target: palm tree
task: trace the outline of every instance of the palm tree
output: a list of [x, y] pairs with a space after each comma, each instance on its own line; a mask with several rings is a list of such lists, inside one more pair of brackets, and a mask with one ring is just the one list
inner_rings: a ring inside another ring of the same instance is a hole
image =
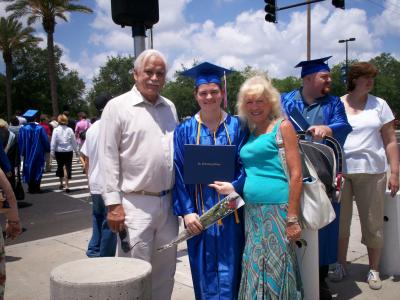
[[53, 115], [58, 115], [59, 111], [56, 78], [54, 51], [54, 34], [56, 23], [56, 17], [61, 19], [67, 22], [66, 12], [78, 12], [89, 13], [93, 12], [90, 8], [82, 5], [74, 4], [80, 0], [0, 0], [4, 2], [13, 2], [6, 7], [6, 12], [12, 12], [11, 16], [19, 18], [23, 16], [28, 16], [28, 26], [36, 22], [36, 21], [41, 20], [44, 30], [47, 34], [47, 48], [48, 64], [50, 85]]
[[32, 34], [35, 30], [31, 27], [25, 27], [24, 29], [22, 24], [12, 17], [0, 17], [0, 49], [2, 53], [6, 68], [6, 88], [7, 110], [7, 117], [9, 121], [11, 119], [12, 109], [11, 93], [12, 79], [12, 55], [14, 51], [34, 45], [43, 39], [41, 39], [33, 36]]

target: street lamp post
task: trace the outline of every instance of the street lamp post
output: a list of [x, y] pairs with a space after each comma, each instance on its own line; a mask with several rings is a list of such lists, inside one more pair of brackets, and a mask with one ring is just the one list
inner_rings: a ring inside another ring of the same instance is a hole
[[339, 40], [338, 43], [345, 43], [346, 49], [346, 59], [345, 57], [346, 61], [345, 60], [346, 65], [345, 67], [346, 69], [346, 80], [347, 82], [348, 68], [348, 42], [353, 41], [357, 40], [355, 39], [357, 38], [351, 38], [347, 39]]

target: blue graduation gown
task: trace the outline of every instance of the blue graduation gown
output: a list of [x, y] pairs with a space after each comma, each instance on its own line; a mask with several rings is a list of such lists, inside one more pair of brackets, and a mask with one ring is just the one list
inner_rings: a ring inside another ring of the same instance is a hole
[[[237, 213], [238, 221], [233, 213], [222, 220], [222, 225], [215, 224], [200, 234], [187, 241], [193, 283], [196, 299], [209, 299], [227, 300], [237, 299], [241, 273], [241, 260], [244, 243], [243, 209], [239, 209]], [[196, 189], [195, 185], [184, 185], [184, 144], [196, 144], [198, 128], [198, 122], [195, 116], [179, 125], [174, 132], [174, 151], [175, 177], [176, 181], [173, 193], [173, 203], [174, 213], [180, 217], [190, 213], [196, 213], [200, 216], [209, 209], [219, 201], [218, 195], [215, 190], [205, 185], [198, 185], [196, 205]], [[232, 145], [236, 145], [236, 156], [235, 179], [232, 183], [238, 193], [242, 193], [245, 177], [244, 169], [240, 160], [239, 152], [248, 135], [248, 130], [240, 124], [239, 119], [227, 114], [224, 121], [226, 128], [222, 122], [216, 132], [214, 144], [214, 135], [202, 123], [200, 133], [200, 144], [207, 145], [229, 145], [229, 140], [226, 133], [227, 130]]]
[[[313, 123], [309, 125], [327, 125], [332, 129], [333, 137], [343, 146], [347, 136], [352, 130], [351, 126], [348, 122], [344, 106], [339, 97], [327, 95], [316, 100], [321, 103], [323, 118], [323, 123], [321, 124]], [[340, 212], [340, 204], [333, 202], [332, 204], [336, 214], [335, 220], [330, 224], [319, 230], [319, 262], [320, 266], [325, 266], [336, 262], [337, 260], [339, 224]], [[282, 95], [281, 99], [283, 108], [286, 114], [291, 111], [293, 106], [297, 108], [301, 113], [303, 111], [306, 105], [303, 100], [301, 94], [300, 89], [295, 90]], [[296, 124], [292, 124], [297, 128]]]
[[45, 129], [41, 126], [35, 123], [29, 123], [20, 128], [19, 133], [18, 141], [19, 145], [19, 152], [22, 157], [24, 157], [23, 168], [23, 178], [25, 182], [36, 181], [40, 181], [43, 173], [45, 161], [45, 153], [50, 151], [50, 146], [48, 138]]

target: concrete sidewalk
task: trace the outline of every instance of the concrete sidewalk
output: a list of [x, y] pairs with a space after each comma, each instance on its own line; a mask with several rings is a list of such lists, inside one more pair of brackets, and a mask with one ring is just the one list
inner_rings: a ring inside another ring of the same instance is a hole
[[[70, 261], [86, 258], [85, 252], [91, 233], [91, 228], [77, 232], [9, 246], [6, 247], [7, 261], [7, 278], [5, 300], [44, 300], [49, 299], [49, 280], [51, 270], [57, 266]], [[335, 293], [335, 299], [355, 299], [370, 300], [374, 299], [391, 300], [400, 299], [400, 278], [383, 277], [383, 289], [376, 291], [371, 290], [365, 282], [365, 276], [368, 270], [368, 260], [365, 247], [359, 242], [361, 238], [359, 221], [357, 211], [354, 209], [350, 246], [348, 256], [350, 263], [348, 267], [349, 275], [342, 283], [329, 283]], [[178, 249], [177, 271], [175, 277], [175, 283], [172, 300], [190, 300], [194, 298], [190, 269], [186, 248], [186, 243], [181, 243]]]

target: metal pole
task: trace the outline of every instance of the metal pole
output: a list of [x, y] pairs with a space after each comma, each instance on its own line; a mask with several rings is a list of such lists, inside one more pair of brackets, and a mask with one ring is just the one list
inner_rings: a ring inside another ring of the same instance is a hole
[[306, 1], [308, 2], [307, 5], [307, 60], [311, 60], [311, 5], [310, 1]]
[[137, 56], [146, 49], [145, 42], [145, 36], [146, 38], [145, 31], [145, 27], [143, 23], [142, 25], [138, 25], [132, 26], [132, 34], [134, 42], [134, 53], [135, 57], [139, 57]]
[[348, 40], [345, 41], [346, 47], [346, 79], [348, 75]]

